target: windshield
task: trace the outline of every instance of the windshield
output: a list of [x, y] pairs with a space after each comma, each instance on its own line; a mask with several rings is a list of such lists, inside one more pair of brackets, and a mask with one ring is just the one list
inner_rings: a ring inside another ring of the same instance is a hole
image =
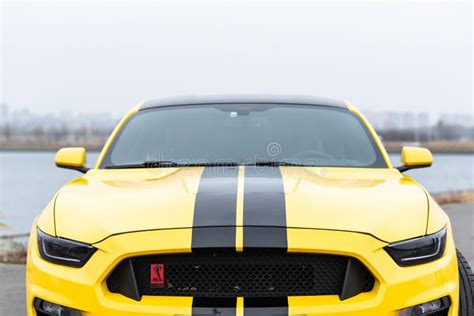
[[206, 104], [162, 107], [143, 110], [134, 115], [128, 120], [111, 145], [102, 162], [102, 168], [111, 168], [123, 166], [162, 166], [210, 164], [231, 164], [246, 165], [264, 162], [281, 163], [309, 166], [368, 167], [382, 168], [386, 165], [380, 152], [365, 126], [356, 115], [345, 109], [320, 106], [284, 104]]

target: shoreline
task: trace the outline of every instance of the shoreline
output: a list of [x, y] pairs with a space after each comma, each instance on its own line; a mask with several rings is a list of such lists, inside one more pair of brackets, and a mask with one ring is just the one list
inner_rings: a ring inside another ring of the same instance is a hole
[[436, 202], [440, 205], [453, 204], [465, 203], [474, 201], [474, 189], [470, 189], [472, 190], [464, 190], [460, 191], [446, 192], [431, 194], [431, 195]]
[[429, 149], [432, 153], [441, 154], [439, 153], [452, 154], [474, 154], [474, 141], [459, 142], [461, 141], [447, 141], [425, 142], [412, 142], [390, 141], [383, 141], [384, 146], [389, 153], [401, 153], [402, 148], [405, 146], [423, 147]]

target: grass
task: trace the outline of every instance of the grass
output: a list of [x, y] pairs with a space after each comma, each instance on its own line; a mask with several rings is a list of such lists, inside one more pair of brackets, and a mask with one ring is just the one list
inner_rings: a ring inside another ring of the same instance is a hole
[[27, 247], [25, 242], [17, 241], [13, 239], [4, 239], [0, 241], [0, 263], [26, 263], [27, 251]]
[[437, 201], [437, 203], [441, 205], [446, 204], [456, 203], [473, 202], [474, 200], [474, 190], [468, 190], [466, 191], [451, 192], [445, 193], [433, 194], [433, 198]]

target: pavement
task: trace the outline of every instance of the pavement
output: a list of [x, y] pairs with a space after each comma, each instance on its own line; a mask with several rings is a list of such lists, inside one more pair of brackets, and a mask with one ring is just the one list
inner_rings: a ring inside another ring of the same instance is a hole
[[[1, 282], [0, 295], [0, 316], [22, 316], [26, 315], [25, 300], [25, 266], [12, 264], [0, 264], [0, 278]], [[445, 205], [443, 208], [449, 216], [452, 224], [455, 239], [457, 247], [467, 259], [472, 268], [474, 265], [474, 202], [469, 203]]]
[[456, 246], [462, 253], [474, 270], [474, 202], [469, 203], [445, 205], [443, 208], [450, 218], [453, 230]]

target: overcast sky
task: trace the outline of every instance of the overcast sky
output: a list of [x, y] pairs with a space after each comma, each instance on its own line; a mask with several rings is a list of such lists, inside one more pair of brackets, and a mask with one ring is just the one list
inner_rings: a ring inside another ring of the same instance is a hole
[[449, 112], [473, 112], [472, 45], [473, 41], [472, 26], [473, 8], [470, 2], [454, 3], [400, 2], [387, 3], [283, 2], [244, 3], [128, 2], [16, 2], [2, 1], [1, 100], [14, 109], [26, 107], [40, 113], [67, 110], [82, 112], [105, 112], [124, 113], [140, 100], [186, 94], [254, 93], [307, 94], [350, 100], [358, 107], [368, 109]]

